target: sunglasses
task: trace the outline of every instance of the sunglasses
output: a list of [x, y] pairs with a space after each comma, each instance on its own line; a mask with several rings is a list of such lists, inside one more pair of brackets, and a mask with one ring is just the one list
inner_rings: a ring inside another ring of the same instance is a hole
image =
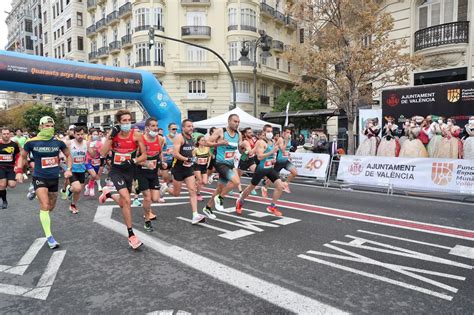
[[177, 128], [173, 128], [170, 130], [175, 131], [177, 130]]

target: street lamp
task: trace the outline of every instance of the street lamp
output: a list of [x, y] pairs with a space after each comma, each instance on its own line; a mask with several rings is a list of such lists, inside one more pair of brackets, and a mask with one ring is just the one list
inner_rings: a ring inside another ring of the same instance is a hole
[[264, 30], [259, 31], [260, 36], [257, 40], [249, 41], [244, 41], [240, 53], [242, 54], [238, 61], [245, 62], [250, 62], [248, 56], [250, 49], [253, 49], [253, 86], [254, 94], [253, 105], [253, 109], [254, 117], [258, 118], [257, 115], [257, 97], [256, 93], [257, 87], [257, 48], [261, 47], [262, 52], [260, 56], [265, 58], [273, 56], [270, 52], [272, 45], [272, 37], [266, 34]]
[[232, 84], [233, 92], [233, 97], [232, 104], [229, 109], [234, 109], [237, 107], [236, 102], [236, 86], [234, 77], [229, 66], [225, 60], [216, 52], [210, 48], [193, 43], [174, 38], [162, 35], [156, 34], [154, 28], [150, 28], [149, 31], [149, 42], [148, 40], [149, 50], [155, 43], [155, 37], [163, 38], [169, 40], [178, 42], [193, 46], [209, 51], [219, 58], [222, 62], [226, 68], [230, 76]]

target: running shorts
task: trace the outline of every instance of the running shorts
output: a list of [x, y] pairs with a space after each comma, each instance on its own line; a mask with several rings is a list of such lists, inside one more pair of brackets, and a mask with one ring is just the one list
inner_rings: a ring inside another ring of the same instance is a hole
[[76, 181], [78, 181], [82, 184], [84, 184], [85, 180], [85, 172], [74, 172], [73, 171], [72, 176], [70, 179], [70, 183], [72, 183]]
[[276, 161], [275, 165], [274, 166], [275, 171], [278, 173], [283, 169], [289, 171], [295, 167], [291, 162], [287, 160], [288, 161]]
[[194, 171], [193, 167], [188, 167], [176, 166], [171, 169], [171, 170], [174, 180], [181, 182], [185, 180], [185, 179], [189, 177], [194, 176]]
[[135, 172], [134, 166], [129, 168], [130, 169], [120, 170], [112, 168], [109, 175], [110, 180], [112, 181], [114, 185], [117, 190], [118, 191], [125, 188], [129, 191], [129, 194], [132, 190], [132, 188]]
[[219, 180], [222, 182], [226, 183], [231, 180], [231, 178], [235, 175], [234, 170], [234, 165], [222, 163], [216, 163], [215, 166], [215, 168], [219, 175]]
[[146, 171], [137, 170], [135, 176], [138, 182], [138, 190], [142, 192], [142, 191], [149, 190], [159, 190], [160, 188], [159, 180], [157, 175], [156, 172], [152, 172]]
[[14, 171], [14, 167], [0, 167], [0, 179], [7, 179], [7, 181], [14, 181], [16, 180], [16, 176]]
[[33, 177], [32, 181], [35, 191], [39, 188], [47, 188], [49, 193], [53, 193], [58, 192], [58, 186], [59, 178], [53, 179], [48, 179], [37, 177]]
[[251, 184], [255, 186], [257, 186], [261, 180], [265, 177], [266, 177], [273, 183], [280, 178], [278, 174], [275, 170], [274, 168], [269, 168], [265, 169], [257, 168], [251, 180]]
[[248, 160], [239, 160], [239, 163], [238, 168], [243, 171], [247, 171], [252, 165], [256, 164], [255, 156], [251, 158], [246, 159]]

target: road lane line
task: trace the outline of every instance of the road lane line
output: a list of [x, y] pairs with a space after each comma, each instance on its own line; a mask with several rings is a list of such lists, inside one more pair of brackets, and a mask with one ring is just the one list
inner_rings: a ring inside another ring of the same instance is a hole
[[363, 230], [357, 230], [358, 232], [363, 233], [380, 236], [393, 239], [405, 241], [413, 243], [425, 245], [440, 248], [450, 250], [452, 249], [452, 247], [442, 246], [442, 245], [425, 242], [418, 241], [411, 239], [399, 237], [394, 236], [385, 234], [372, 232]]
[[16, 266], [13, 267], [8, 270], [5, 270], [4, 272], [17, 275], [23, 275], [27, 269], [39, 252], [43, 246], [46, 241], [46, 238], [42, 237], [35, 240], [22, 257], [19, 261]]

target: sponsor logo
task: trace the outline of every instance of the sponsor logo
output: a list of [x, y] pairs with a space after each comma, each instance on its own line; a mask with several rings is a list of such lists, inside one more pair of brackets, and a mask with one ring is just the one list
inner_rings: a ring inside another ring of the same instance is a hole
[[454, 103], [458, 101], [461, 97], [461, 89], [448, 89], [447, 92], [447, 98], [449, 102]]
[[304, 167], [310, 171], [318, 170], [319, 169], [323, 166], [324, 162], [323, 160], [312, 158]]
[[124, 181], [120, 180], [122, 181], [118, 181], [117, 184], [120, 186], [124, 185]]
[[387, 105], [391, 107], [395, 107], [400, 104], [400, 98], [396, 95], [398, 94], [390, 94], [387, 99], [386, 101]]
[[354, 160], [354, 162], [350, 165], [349, 165], [348, 169], [349, 173], [355, 176], [356, 176], [362, 173], [363, 169], [363, 167], [361, 163], [361, 160]]
[[440, 162], [433, 162], [432, 167], [432, 171], [431, 178], [433, 183], [440, 186], [447, 186], [452, 179], [454, 166], [452, 163]]

